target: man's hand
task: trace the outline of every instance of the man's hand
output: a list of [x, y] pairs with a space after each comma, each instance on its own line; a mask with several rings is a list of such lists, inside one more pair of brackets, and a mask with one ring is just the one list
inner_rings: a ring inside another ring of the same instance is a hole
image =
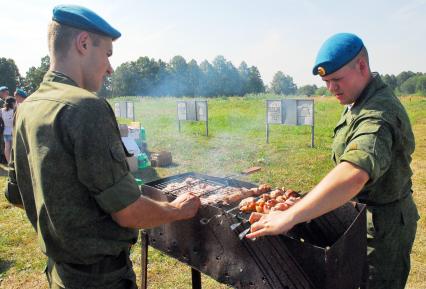
[[195, 215], [201, 204], [200, 199], [193, 194], [188, 193], [180, 196], [171, 202], [159, 202], [143, 196], [125, 208], [117, 212], [111, 214], [112, 218], [122, 227], [147, 229], [154, 227], [179, 220], [189, 219]]
[[199, 197], [198, 197], [192, 193], [187, 193], [178, 197], [173, 201], [170, 204], [179, 209], [178, 219], [180, 220], [187, 219], [194, 217], [201, 205], [201, 203]]
[[265, 235], [276, 235], [281, 233], [285, 233], [297, 224], [311, 220], [339, 207], [349, 201], [359, 193], [369, 179], [368, 173], [362, 169], [348, 162], [342, 162], [326, 175], [316, 187], [303, 198], [286, 211], [273, 211], [266, 215], [253, 213], [249, 221], [254, 224], [251, 227], [251, 233], [245, 237], [252, 238]]
[[245, 236], [248, 238], [254, 238], [266, 235], [276, 235], [288, 232], [295, 224], [292, 220], [291, 214], [288, 213], [288, 211], [273, 211], [268, 214], [252, 213], [249, 220], [252, 224], [251, 228], [251, 232]]

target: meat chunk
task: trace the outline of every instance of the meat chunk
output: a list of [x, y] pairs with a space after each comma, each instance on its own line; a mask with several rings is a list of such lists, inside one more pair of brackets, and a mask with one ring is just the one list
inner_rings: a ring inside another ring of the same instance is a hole
[[280, 189], [277, 189], [270, 192], [270, 194], [271, 198], [275, 199], [276, 198], [279, 196], [282, 196], [284, 193], [285, 192]]
[[[241, 202], [240, 207], [241, 211], [246, 212], [257, 212], [266, 214], [270, 211], [283, 211], [288, 209], [301, 199], [300, 195], [295, 191], [291, 189], [285, 190], [284, 186], [282, 189], [278, 188], [274, 190], [269, 193], [264, 193], [265, 190], [269, 191], [271, 187], [266, 184], [262, 184], [255, 192], [264, 192], [259, 195], [258, 201], [253, 197], [247, 198]], [[253, 188], [249, 190], [253, 193]]]
[[249, 197], [244, 199], [240, 202], [239, 206], [240, 208], [244, 206], [246, 206], [252, 203], [255, 203], [256, 201], [254, 197]]

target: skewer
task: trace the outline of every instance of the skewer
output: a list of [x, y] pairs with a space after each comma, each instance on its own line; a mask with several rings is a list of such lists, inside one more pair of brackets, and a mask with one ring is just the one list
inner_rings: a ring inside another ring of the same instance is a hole
[[240, 240], [243, 240], [245, 236], [249, 233], [250, 229], [250, 227], [241, 232], [238, 236]]

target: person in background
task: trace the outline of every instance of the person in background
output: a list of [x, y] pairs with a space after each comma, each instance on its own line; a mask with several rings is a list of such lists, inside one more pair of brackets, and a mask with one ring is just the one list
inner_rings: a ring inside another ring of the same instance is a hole
[[3, 108], [1, 108], [0, 112], [0, 116], [4, 124], [3, 136], [4, 144], [4, 153], [6, 160], [8, 164], [10, 160], [12, 141], [13, 121], [16, 102], [16, 100], [12, 97], [10, 97], [5, 100], [5, 104]]
[[10, 151], [12, 147], [12, 141], [13, 121], [13, 117], [15, 110], [16, 101], [13, 97], [9, 97], [8, 99], [7, 97], [4, 106], [0, 111], [0, 116], [4, 124], [3, 134], [4, 146], [4, 155], [6, 159], [6, 162], [9, 163], [10, 159]]
[[[7, 162], [4, 152], [5, 145], [3, 137], [4, 123], [2, 119], [0, 117], [0, 163], [7, 164]], [[7, 86], [1, 86], [0, 89], [0, 109], [4, 107], [6, 98], [10, 97], [9, 96], [9, 90]]]
[[328, 212], [353, 199], [367, 205], [367, 253], [369, 272], [367, 289], [404, 289], [410, 269], [410, 255], [415, 236], [419, 215], [412, 196], [412, 187], [410, 163], [415, 147], [414, 137], [407, 113], [399, 100], [378, 74], [370, 72], [368, 53], [362, 41], [358, 36], [348, 33], [339, 33], [327, 39], [319, 50], [313, 70], [314, 75], [320, 75], [329, 90], [345, 108], [334, 132], [334, 139], [332, 147], [332, 158], [336, 165], [311, 192], [287, 211], [275, 212], [265, 215], [255, 213], [251, 215], [252, 227], [248, 238], [285, 233], [298, 223], [305, 222]]
[[48, 29], [48, 39], [51, 64], [38, 90], [22, 103], [16, 111], [12, 159], [6, 196], [11, 203], [24, 208], [31, 223], [36, 231], [40, 248], [48, 258], [46, 273], [50, 288], [92, 288], [113, 289], [136, 288], [135, 276], [129, 256], [131, 245], [137, 241], [138, 228], [148, 228], [175, 221], [191, 218], [196, 214], [201, 204], [199, 198], [190, 193], [182, 195], [171, 202], [158, 202], [144, 197], [130, 172], [126, 158], [128, 154], [121, 140], [117, 123], [112, 109], [106, 100], [97, 97], [93, 92], [100, 90], [105, 75], [110, 75], [113, 71], [109, 59], [113, 53], [113, 42], [122, 35], [96, 13], [84, 7], [72, 5], [58, 5], [53, 10], [53, 17]]
[[3, 107], [5, 103], [6, 98], [10, 97], [9, 96], [9, 90], [7, 86], [1, 86], [0, 89], [0, 107]]
[[17, 105], [18, 105], [24, 101], [27, 97], [28, 96], [26, 92], [22, 89], [18, 88], [18, 90], [17, 88], [14, 94], [14, 96], [16, 100]]

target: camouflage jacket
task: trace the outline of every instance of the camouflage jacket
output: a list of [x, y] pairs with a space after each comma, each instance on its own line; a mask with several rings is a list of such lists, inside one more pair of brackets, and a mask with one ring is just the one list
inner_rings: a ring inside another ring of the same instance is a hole
[[378, 205], [394, 202], [406, 196], [410, 192], [412, 185], [411, 177], [412, 173], [410, 168], [411, 156], [415, 148], [415, 140], [407, 113], [399, 100], [387, 85], [383, 82], [378, 74], [374, 74], [372, 80], [351, 108], [346, 108], [334, 130], [334, 138], [332, 150], [332, 157], [336, 164], [345, 161], [355, 164], [364, 170], [369, 174], [370, 179], [357, 198], [364, 202]]
[[64, 75], [48, 71], [39, 89], [21, 104], [16, 113], [13, 143], [13, 161], [9, 174], [9, 189], [6, 195], [11, 202], [23, 204], [28, 217], [37, 232], [40, 246], [43, 252], [57, 262], [84, 264], [93, 264], [108, 255], [117, 255], [137, 239], [137, 230], [120, 227], [112, 218], [110, 214], [124, 208], [140, 197], [140, 191], [128, 167], [125, 148], [122, 144], [117, 124], [112, 110], [107, 102], [88, 91], [77, 87], [73, 81]]

